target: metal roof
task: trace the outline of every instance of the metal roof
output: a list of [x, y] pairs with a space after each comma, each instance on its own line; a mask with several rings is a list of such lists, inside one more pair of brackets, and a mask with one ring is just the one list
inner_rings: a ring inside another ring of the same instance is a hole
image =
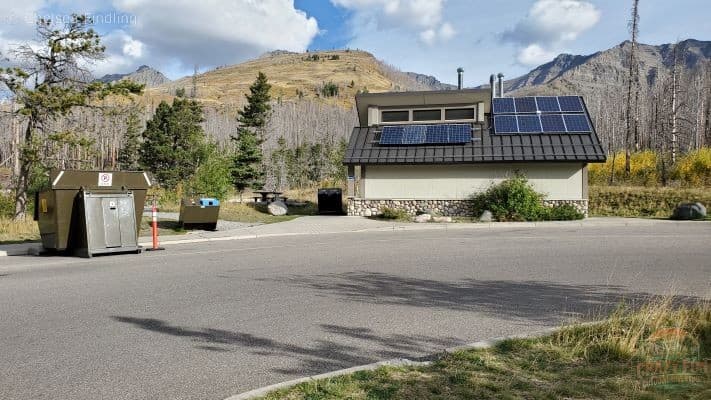
[[440, 164], [518, 162], [605, 162], [606, 156], [595, 132], [579, 134], [530, 134], [504, 135], [490, 134], [489, 129], [480, 130], [480, 139], [461, 144], [433, 145], [380, 145], [376, 136], [378, 127], [355, 127], [352, 132], [344, 160], [345, 165], [374, 164]]

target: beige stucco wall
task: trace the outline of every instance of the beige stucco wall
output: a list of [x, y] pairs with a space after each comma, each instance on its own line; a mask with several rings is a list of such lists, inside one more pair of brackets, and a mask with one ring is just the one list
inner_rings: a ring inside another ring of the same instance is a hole
[[583, 164], [561, 163], [537, 163], [535, 164], [488, 164], [466, 165], [389, 165], [383, 166], [367, 165], [364, 183], [364, 191], [360, 197], [367, 199], [465, 199], [475, 192], [485, 189], [493, 182], [498, 182], [511, 176], [517, 171], [523, 173], [538, 192], [546, 193], [546, 199], [555, 200], [583, 200]]

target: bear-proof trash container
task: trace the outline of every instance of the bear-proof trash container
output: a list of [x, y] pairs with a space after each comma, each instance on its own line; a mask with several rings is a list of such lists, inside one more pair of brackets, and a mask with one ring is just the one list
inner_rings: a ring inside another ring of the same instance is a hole
[[147, 190], [152, 185], [148, 173], [140, 172], [92, 171], [78, 171], [62, 170], [50, 172], [51, 189], [36, 194], [35, 217], [38, 223], [44, 249], [50, 251], [65, 251], [85, 257], [91, 257], [96, 254], [124, 252], [138, 252], [142, 250], [138, 243], [138, 234]]
[[319, 214], [332, 214], [341, 215], [343, 214], [342, 193], [342, 189], [338, 188], [322, 188], [318, 190], [318, 210]]
[[216, 230], [219, 215], [220, 203], [218, 199], [214, 198], [186, 198], [181, 201], [179, 220], [179, 224], [185, 229], [193, 229]]

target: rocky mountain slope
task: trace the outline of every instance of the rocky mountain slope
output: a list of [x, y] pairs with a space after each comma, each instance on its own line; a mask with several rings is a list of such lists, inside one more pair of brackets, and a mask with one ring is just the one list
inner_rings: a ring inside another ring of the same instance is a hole
[[114, 74], [106, 75], [98, 80], [106, 83], [119, 81], [124, 79], [128, 79], [146, 85], [147, 88], [154, 87], [168, 83], [170, 80], [159, 71], [148, 66], [144, 65], [139, 67], [136, 71], [126, 74]]
[[[623, 86], [627, 75], [629, 51], [631, 44], [628, 40], [617, 46], [589, 55], [579, 55], [561, 54], [552, 61], [542, 65], [522, 76], [505, 81], [505, 90], [519, 95], [530, 94], [575, 93], [585, 94], [602, 91], [617, 86]], [[640, 44], [638, 48], [638, 56], [640, 64], [640, 83], [643, 91], [647, 88], [654, 85], [660, 76], [669, 72], [674, 62], [674, 51], [676, 46], [680, 65], [684, 71], [693, 73], [704, 65], [711, 63], [711, 41], [701, 41], [690, 39], [674, 44], [652, 45]]]

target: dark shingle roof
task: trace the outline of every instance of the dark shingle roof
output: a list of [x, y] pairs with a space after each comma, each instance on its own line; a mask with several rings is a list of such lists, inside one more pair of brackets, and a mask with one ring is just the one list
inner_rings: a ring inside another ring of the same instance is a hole
[[345, 165], [370, 164], [444, 164], [467, 163], [524, 162], [605, 162], [606, 156], [595, 132], [580, 134], [536, 134], [504, 135], [490, 134], [488, 128], [478, 132], [479, 139], [462, 144], [434, 145], [380, 145], [376, 139], [377, 127], [357, 127], [353, 129], [344, 159]]

